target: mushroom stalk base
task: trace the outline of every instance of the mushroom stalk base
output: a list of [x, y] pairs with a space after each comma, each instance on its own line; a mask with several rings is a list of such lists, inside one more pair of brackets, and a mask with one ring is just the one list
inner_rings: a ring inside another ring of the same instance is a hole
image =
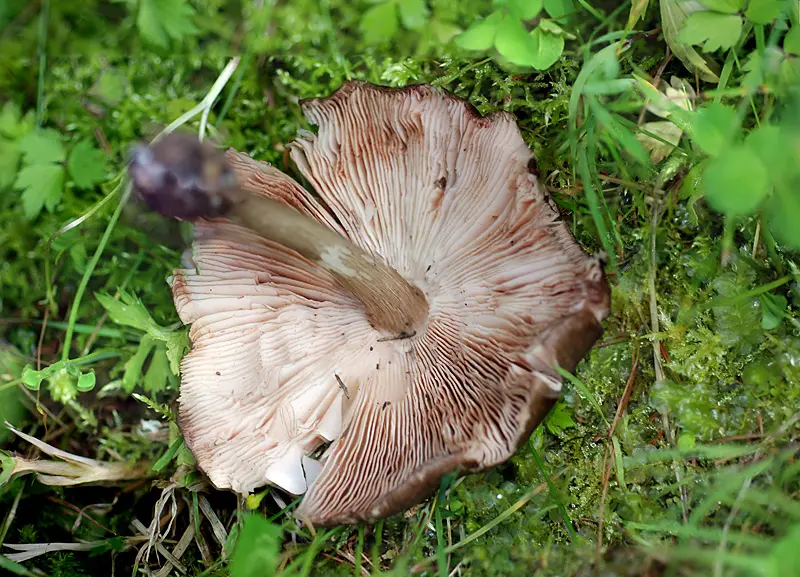
[[332, 275], [363, 304], [368, 321], [377, 330], [386, 332], [393, 338], [406, 338], [412, 336], [424, 322], [428, 312], [428, 304], [421, 290], [412, 285], [395, 270], [378, 257], [365, 251], [334, 231], [278, 201], [244, 192], [233, 204], [224, 216], [230, 220], [248, 228], [270, 240], [281, 244], [295, 251], [324, 268]]

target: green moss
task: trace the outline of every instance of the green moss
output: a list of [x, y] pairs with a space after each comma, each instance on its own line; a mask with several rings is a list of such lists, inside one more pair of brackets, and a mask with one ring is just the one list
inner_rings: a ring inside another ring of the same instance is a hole
[[[607, 433], [629, 381], [631, 396], [614, 432], [624, 458], [669, 447], [663, 416], [683, 447], [787, 429], [768, 442], [765, 452], [791, 432], [800, 396], [800, 340], [793, 308], [777, 329], [762, 330], [761, 300], [751, 292], [791, 271], [791, 255], [775, 245], [766, 229], [760, 229], [760, 252], [753, 258], [756, 218], [728, 224], [733, 236], [728, 266], [721, 268], [725, 223], [699, 200], [683, 196], [679, 184], [698, 154], [686, 144], [660, 169], [638, 166], [614, 146], [609, 131], [598, 126], [589, 139], [592, 167], [601, 178], [603, 207], [618, 250], [611, 311], [601, 342], [578, 367], [577, 376], [600, 406], [604, 419], [583, 395], [568, 385], [559, 408], [562, 426], [540, 426], [531, 439], [554, 483], [531, 496], [530, 490], [544, 483], [544, 475], [526, 443], [506, 465], [462, 480], [447, 499], [448, 539], [457, 542], [486, 526], [524, 496], [527, 502], [486, 534], [451, 553], [450, 570], [459, 564], [467, 575], [573, 575], [594, 565], [600, 521], [611, 574], [635, 570], [652, 538], [634, 539], [632, 524], [683, 523], [684, 510], [702, 507], [707, 496], [725, 503], [697, 523], [715, 527], [725, 523], [737, 492], [714, 493], [724, 483], [742, 485], [735, 469], [722, 475], [708, 462], [684, 459], [617, 470]], [[231, 55], [243, 55], [241, 66], [209, 117], [210, 136], [297, 175], [286, 159], [285, 146], [305, 124], [296, 101], [329, 93], [350, 77], [388, 85], [435, 83], [470, 101], [482, 114], [500, 110], [513, 114], [538, 161], [539, 172], [580, 242], [591, 252], [602, 246], [570, 153], [570, 96], [587, 54], [599, 48], [587, 39], [622, 30], [626, 13], [604, 23], [585, 12], [570, 26], [577, 38], [551, 70], [531, 73], [505, 70], [491, 59], [470, 59], [449, 44], [423, 41], [431, 30], [407, 31], [368, 47], [357, 32], [366, 3], [310, 0], [291, 2], [195, 1], [197, 34], [167, 48], [149, 46], [138, 34], [133, 4], [94, 0], [82, 3], [51, 2], [41, 111], [45, 125], [58, 130], [68, 148], [84, 138], [104, 146], [110, 166], [121, 171], [130, 144], [155, 132], [200, 101]], [[110, 184], [86, 192], [68, 183], [60, 206], [31, 223], [23, 221], [18, 191], [0, 190], [0, 316], [16, 321], [0, 324], [0, 336], [29, 358], [37, 355], [44, 310], [49, 310], [41, 353], [45, 362], [58, 359], [72, 299], [107, 223], [113, 201], [76, 228], [47, 242], [66, 223], [86, 213], [113, 189]], [[106, 321], [99, 336], [91, 336], [105, 311], [92, 296], [95, 292], [114, 294], [122, 285], [140, 297], [155, 321], [165, 326], [179, 322], [165, 280], [179, 260], [185, 237], [180, 230], [141, 216], [131, 205], [112, 235], [81, 303], [71, 357], [99, 348], [120, 355], [93, 364], [100, 387], [122, 377], [126, 361], [136, 352], [141, 333]], [[161, 418], [123, 392], [79, 396], [68, 386], [43, 394], [43, 402], [70, 425], [57, 441], [62, 448], [102, 458], [153, 461], [168, 449], [136, 428], [140, 418]], [[0, 23], [15, 22], [0, 51], [0, 93], [27, 113], [37, 111], [38, 12], [24, 13], [24, 2], [11, 2], [0, 9]], [[84, 522], [77, 534], [68, 533], [74, 519], [47, 496], [87, 506], [97, 497], [77, 490], [48, 488], [27, 484], [9, 541], [30, 542], [102, 537], [96, 526]], [[385, 568], [410, 555], [412, 564], [437, 554], [437, 534], [426, 525], [417, 548], [410, 549], [425, 507], [386, 521], [378, 548]], [[142, 486], [127, 494], [113, 489], [101, 497], [122, 502], [99, 520], [124, 536], [134, 516], [149, 524], [155, 493]], [[352, 552], [358, 532], [350, 527], [328, 541], [314, 562], [312, 575], [352, 575], [354, 570], [336, 552]], [[633, 33], [620, 70], [654, 72], [662, 64], [663, 39]], [[489, 0], [429, 1], [432, 18], [463, 28], [492, 9]], [[97, 575], [99, 564], [82, 554], [69, 552], [32, 563], [54, 575]], [[644, 103], [632, 92], [602, 102], [634, 123]], [[278, 517], [298, 546], [286, 545], [288, 557], [306, 551], [312, 537], [286, 517]], [[74, 399], [98, 414], [97, 427], [82, 425], [79, 414], [57, 402]], [[795, 281], [773, 289], [796, 308], [800, 295]], [[230, 520], [235, 505], [210, 493], [219, 517]], [[18, 480], [0, 490], [0, 501], [6, 507], [23, 485]], [[665, 377], [657, 383], [652, 340], [657, 339]], [[657, 193], [665, 210], [652, 231], [651, 209]], [[662, 74], [691, 78], [674, 58]], [[652, 7], [641, 30], [658, 28], [657, 12]], [[766, 93], [752, 105], [770, 111], [773, 95]], [[186, 562], [199, 573], [203, 564], [194, 548]], [[272, 516], [278, 511], [268, 495], [261, 507]], [[659, 332], [651, 329], [651, 304], [656, 304]], [[781, 491], [797, 491], [795, 470]], [[374, 545], [374, 528], [367, 528], [365, 552]], [[597, 10], [614, 9], [619, 3], [595, 2]], [[174, 391], [164, 391], [157, 401], [174, 402]], [[731, 87], [741, 80], [741, 71], [734, 69]], [[10, 439], [6, 448], [27, 449]], [[647, 281], [655, 271], [655, 292]], [[603, 465], [611, 466], [606, 483]], [[176, 472], [168, 467], [161, 480]]]

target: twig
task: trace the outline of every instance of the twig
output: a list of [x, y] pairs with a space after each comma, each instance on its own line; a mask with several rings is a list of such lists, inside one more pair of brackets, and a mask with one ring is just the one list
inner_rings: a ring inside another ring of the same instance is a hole
[[633, 349], [631, 366], [631, 370], [622, 396], [618, 405], [617, 410], [608, 433], [609, 440], [613, 435], [618, 422], [628, 405], [637, 373], [638, 365], [638, 347]]

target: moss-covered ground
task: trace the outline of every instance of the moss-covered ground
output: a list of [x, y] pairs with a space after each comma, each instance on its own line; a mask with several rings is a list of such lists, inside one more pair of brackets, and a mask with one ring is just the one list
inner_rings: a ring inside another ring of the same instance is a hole
[[[154, 575], [226, 575], [248, 505], [202, 484], [170, 423], [180, 379], [169, 369], [186, 343], [165, 280], [179, 261], [188, 233], [126, 207], [117, 220], [126, 151], [201, 102], [231, 57], [243, 57], [207, 120], [211, 137], [296, 175], [283, 148], [305, 124], [297, 99], [327, 95], [349, 77], [393, 86], [430, 82], [472, 102], [482, 114], [500, 109], [513, 113], [538, 160], [540, 175], [588, 252], [612, 248], [613, 309], [602, 338], [565, 385], [564, 399], [511, 460], [493, 470], [461, 479], [415, 509], [368, 527], [343, 527], [311, 534], [283, 511], [287, 496], [269, 492], [251, 509], [273, 523], [249, 528], [233, 568], [234, 577], [254, 576], [272, 564], [286, 575], [426, 574], [439, 575], [800, 575], [800, 466], [796, 460], [800, 406], [800, 338], [798, 278], [791, 250], [774, 239], [759, 213], [728, 220], [707, 205], [692, 168], [703, 158], [687, 137], [657, 164], [635, 162], [604, 114], [612, 114], [634, 135], [645, 118], [642, 93], [598, 90], [590, 98], [601, 109], [577, 107], [574, 91], [597, 52], [622, 38], [618, 69], [607, 77], [679, 78], [693, 87], [692, 107], [722, 95], [668, 52], [656, 1], [628, 35], [622, 35], [632, 3], [577, 1], [564, 53], [546, 72], [504, 67], [495, 56], [467, 54], [446, 40], [455, 25], [463, 29], [492, 10], [490, 1], [430, 0], [423, 24], [368, 43], [370, 22], [361, 18], [374, 2], [328, 0], [256, 1], [192, 0], [190, 20], [175, 17], [184, 1], [8, 1], [0, 4], [0, 282], [0, 415], [25, 433], [69, 453], [110, 463], [146, 466], [139, 479], [88, 486], [51, 486], [19, 471], [21, 457], [51, 458], [8, 430], [0, 431], [4, 472], [0, 479], [0, 556], [0, 572], [60, 576]], [[764, 120], [780, 102], [769, 89], [747, 93], [745, 57], [772, 28], [763, 26], [748, 33], [731, 53], [725, 98], [745, 105], [745, 127]], [[153, 320], [164, 328], [165, 339], [146, 337], [146, 323], [121, 322], [102, 305], [103, 294], [119, 300], [123, 292], [138, 297]], [[161, 550], [143, 551], [160, 520], [159, 542], [168, 552], [192, 528], [177, 570]], [[82, 542], [76, 551], [63, 548], [24, 560], [11, 545]], [[55, 184], [37, 180], [31, 190], [18, 180], [27, 166], [42, 175], [74, 157]], [[36, 124], [48, 130], [44, 143], [16, 142]], [[144, 19], [142, 5], [161, 7]]]

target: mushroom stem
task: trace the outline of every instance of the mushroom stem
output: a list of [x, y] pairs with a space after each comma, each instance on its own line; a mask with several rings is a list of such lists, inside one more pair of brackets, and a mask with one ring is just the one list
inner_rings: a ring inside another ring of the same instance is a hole
[[387, 332], [395, 338], [411, 337], [424, 321], [428, 312], [428, 304], [421, 290], [414, 286], [380, 258], [360, 248], [339, 234], [315, 220], [280, 202], [242, 190], [224, 216], [230, 220], [245, 227], [270, 240], [293, 250], [327, 270], [334, 277], [363, 304], [368, 321], [375, 329]]
[[363, 304], [368, 321], [377, 330], [388, 332], [389, 338], [405, 338], [413, 335], [427, 317], [428, 304], [421, 290], [411, 284], [380, 258], [360, 248], [338, 233], [287, 205], [242, 188], [224, 152], [186, 133], [171, 133], [153, 145], [139, 145], [134, 148], [128, 170], [138, 197], [153, 210], [165, 216], [187, 220], [221, 217], [227, 218], [269, 240], [282, 244], [321, 266], [331, 274]]

